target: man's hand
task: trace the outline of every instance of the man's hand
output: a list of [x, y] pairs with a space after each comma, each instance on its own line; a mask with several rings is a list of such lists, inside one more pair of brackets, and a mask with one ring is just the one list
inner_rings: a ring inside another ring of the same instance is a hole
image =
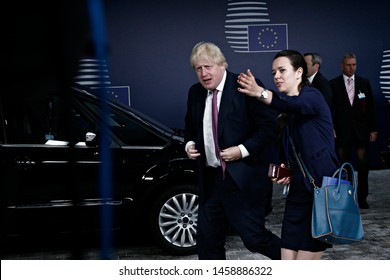
[[242, 157], [240, 148], [237, 146], [232, 146], [234, 147], [230, 147], [221, 151], [220, 155], [223, 160], [227, 162], [237, 160], [242, 158], [240, 157]]
[[194, 159], [195, 160], [198, 156], [199, 158], [200, 154], [196, 148], [195, 149], [195, 145], [192, 145], [188, 147], [187, 151], [186, 151], [188, 156], [190, 159]]

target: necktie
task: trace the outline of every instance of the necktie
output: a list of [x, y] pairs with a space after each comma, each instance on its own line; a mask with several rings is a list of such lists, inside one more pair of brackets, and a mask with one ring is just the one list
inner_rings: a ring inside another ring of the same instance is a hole
[[347, 83], [347, 91], [349, 99], [351, 105], [353, 105], [354, 93], [354, 87], [353, 80], [352, 78], [348, 78]]
[[220, 150], [218, 142], [218, 108], [217, 99], [218, 91], [216, 88], [214, 91], [213, 89], [212, 106], [212, 126], [213, 136], [215, 148], [216, 155], [217, 157], [220, 161], [223, 173], [223, 178], [226, 167], [226, 163], [220, 157]]

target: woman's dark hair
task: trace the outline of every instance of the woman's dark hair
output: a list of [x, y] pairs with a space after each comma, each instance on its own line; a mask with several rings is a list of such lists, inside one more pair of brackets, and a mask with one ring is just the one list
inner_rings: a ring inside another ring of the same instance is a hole
[[274, 60], [280, 57], [287, 57], [289, 60], [295, 71], [300, 67], [303, 69], [302, 78], [302, 80], [298, 88], [300, 91], [304, 86], [308, 85], [307, 74], [307, 65], [302, 54], [297, 51], [293, 50], [283, 50], [281, 51], [280, 51], [275, 55]]

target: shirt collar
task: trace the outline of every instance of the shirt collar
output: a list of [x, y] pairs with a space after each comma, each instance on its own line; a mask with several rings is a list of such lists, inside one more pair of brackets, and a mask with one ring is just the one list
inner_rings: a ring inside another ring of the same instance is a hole
[[355, 75], [353, 75], [350, 77], [349, 77], [344, 74], [343, 73], [344, 82], [347, 83], [349, 78], [352, 78], [353, 82], [355, 79]]
[[314, 78], [318, 72], [315, 73], [311, 76], [307, 78], [310, 83], [312, 83]]
[[[226, 81], [227, 73], [226, 69], [223, 76], [223, 77], [220, 83], [217, 87], [216, 89], [220, 92], [222, 93], [223, 91], [224, 85]], [[209, 93], [211, 93], [213, 92], [209, 90]]]

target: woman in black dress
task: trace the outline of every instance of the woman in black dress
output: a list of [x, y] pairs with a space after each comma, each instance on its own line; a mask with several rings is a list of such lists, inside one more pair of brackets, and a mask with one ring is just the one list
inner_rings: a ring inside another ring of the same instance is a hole
[[239, 79], [240, 86], [239, 91], [256, 98], [275, 109], [287, 115], [287, 119], [283, 129], [282, 138], [282, 149], [285, 155], [283, 167], [287, 165], [292, 169], [292, 176], [283, 178], [275, 181], [280, 184], [290, 185], [287, 197], [282, 227], [282, 259], [320, 259], [324, 251], [332, 245], [314, 239], [311, 235], [311, 219], [313, 200], [313, 186], [303, 176], [292, 151], [292, 141], [297, 151], [301, 155], [301, 159], [315, 180], [316, 184], [320, 186], [323, 176], [332, 176], [339, 165], [335, 151], [333, 127], [330, 110], [323, 96], [317, 89], [307, 86], [306, 76], [307, 72], [307, 65], [302, 55], [298, 52], [291, 50], [285, 50], [277, 53], [273, 61], [272, 70], [275, 84], [280, 93], [270, 91], [258, 86], [250, 70], [245, 73], [240, 74]]

